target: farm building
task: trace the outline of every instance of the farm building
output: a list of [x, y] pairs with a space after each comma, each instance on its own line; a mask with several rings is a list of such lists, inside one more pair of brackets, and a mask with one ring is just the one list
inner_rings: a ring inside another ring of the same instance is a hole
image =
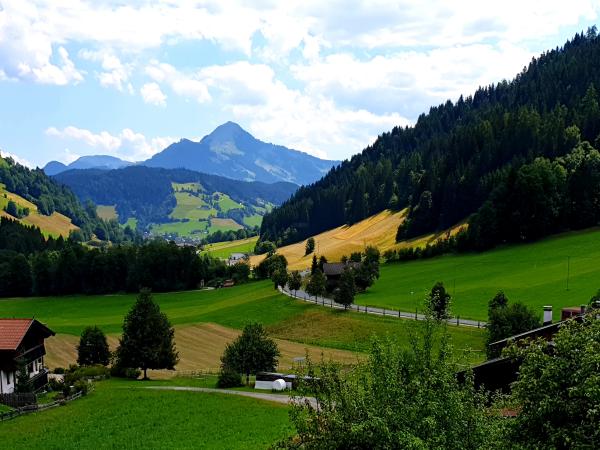
[[327, 279], [327, 290], [332, 291], [336, 288], [338, 284], [342, 274], [346, 268], [351, 269], [357, 269], [360, 265], [360, 263], [354, 262], [340, 262], [336, 263], [323, 263], [323, 273]]
[[227, 261], [228, 266], [232, 266], [238, 263], [245, 262], [247, 262], [249, 258], [249, 255], [245, 253], [231, 253]]
[[0, 394], [9, 394], [14, 392], [17, 382], [17, 372], [21, 363], [26, 371], [33, 389], [37, 391], [46, 386], [48, 379], [48, 372], [44, 365], [44, 356], [46, 352], [44, 342], [48, 337], [56, 335], [53, 331], [35, 319], [0, 319]]
[[[501, 390], [507, 392], [511, 383], [517, 380], [520, 362], [510, 358], [501, 356], [484, 362], [472, 368], [473, 372], [474, 382], [477, 387], [483, 386], [489, 391]], [[582, 320], [587, 311], [585, 306], [580, 307], [564, 308], [561, 311], [562, 320], [558, 322], [552, 322], [552, 307], [544, 306], [544, 322], [541, 327], [491, 343], [490, 346], [500, 351], [513, 342], [524, 342], [540, 338], [548, 341], [548, 346], [552, 348], [554, 336], [564, 324], [569, 320]], [[459, 377], [464, 378], [466, 372], [460, 372]]]

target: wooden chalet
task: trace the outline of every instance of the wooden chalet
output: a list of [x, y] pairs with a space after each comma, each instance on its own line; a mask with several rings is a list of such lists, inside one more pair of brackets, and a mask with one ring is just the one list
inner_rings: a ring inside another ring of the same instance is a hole
[[18, 382], [17, 375], [20, 365], [24, 365], [25, 370], [34, 391], [40, 390], [48, 384], [48, 372], [44, 365], [44, 357], [46, 353], [44, 342], [46, 338], [56, 335], [53, 331], [35, 319], [0, 319], [0, 394], [9, 394], [13, 393]]

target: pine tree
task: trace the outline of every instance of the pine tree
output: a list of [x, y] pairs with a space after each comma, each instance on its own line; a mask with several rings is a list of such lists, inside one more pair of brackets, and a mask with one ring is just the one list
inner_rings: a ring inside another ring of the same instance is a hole
[[159, 307], [153, 300], [150, 290], [142, 289], [134, 305], [124, 319], [123, 332], [117, 352], [117, 364], [122, 367], [135, 368], [141, 368], [144, 373], [144, 379], [147, 379], [147, 369], [166, 369], [173, 370], [178, 361], [178, 354], [175, 347], [174, 338], [174, 331], [166, 315], [160, 311]]
[[99, 364], [106, 366], [108, 365], [110, 357], [110, 352], [106, 337], [102, 330], [96, 326], [89, 326], [84, 329], [81, 335], [79, 343], [77, 347], [78, 355], [77, 363], [80, 365], [86, 366]]

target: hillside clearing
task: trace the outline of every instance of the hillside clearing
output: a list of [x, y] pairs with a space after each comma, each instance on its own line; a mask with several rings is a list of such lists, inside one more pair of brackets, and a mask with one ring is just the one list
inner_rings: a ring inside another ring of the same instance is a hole
[[[376, 246], [382, 253], [390, 249], [397, 249], [409, 247], [424, 246], [428, 243], [434, 242], [446, 235], [447, 231], [423, 236], [399, 243], [395, 242], [396, 233], [399, 226], [406, 217], [407, 211], [394, 212], [387, 210], [349, 226], [345, 225], [314, 236], [315, 244], [315, 254], [324, 256], [330, 261], [339, 261], [343, 255], [348, 256], [353, 252], [360, 252], [368, 245]], [[306, 240], [279, 248], [276, 253], [285, 256], [288, 262], [288, 268], [292, 270], [301, 270], [310, 267], [313, 254], [305, 256]], [[263, 254], [251, 258], [251, 264], [256, 265], [265, 258]], [[463, 225], [458, 225], [449, 232], [454, 233]]]
[[[53, 212], [50, 216], [40, 214], [36, 205], [20, 196], [16, 194], [6, 191], [5, 186], [0, 183], [0, 215], [11, 218], [27, 225], [32, 225], [40, 228], [43, 234], [47, 236], [57, 237], [59, 236], [68, 237], [71, 231], [80, 229], [72, 223], [71, 219], [57, 212]], [[13, 201], [21, 208], [28, 208], [30, 211], [29, 215], [21, 219], [17, 219], [11, 216], [2, 210], [7, 204], [9, 200]]]
[[99, 217], [104, 220], [118, 220], [118, 216], [115, 205], [97, 205], [97, 211], [98, 217]]

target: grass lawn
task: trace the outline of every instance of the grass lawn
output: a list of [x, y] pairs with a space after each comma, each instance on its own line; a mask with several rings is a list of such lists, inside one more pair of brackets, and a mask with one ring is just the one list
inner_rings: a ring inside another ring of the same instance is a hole
[[[437, 281], [442, 281], [453, 297], [452, 312], [460, 317], [481, 320], [487, 320], [487, 304], [497, 291], [503, 290], [511, 301], [522, 301], [541, 314], [543, 305], [553, 305], [555, 320], [560, 318], [560, 308], [568, 306], [577, 306], [588, 302], [591, 296], [600, 289], [600, 229], [587, 230], [555, 236], [536, 243], [508, 246], [480, 254], [448, 255], [431, 259], [382, 265], [380, 278], [368, 293], [357, 296], [357, 304], [383, 306], [412, 312], [417, 308], [421, 309], [425, 295]], [[569, 290], [567, 290], [567, 274], [569, 278]]]
[[36, 448], [56, 449], [69, 448], [95, 449], [114, 448], [224, 448], [230, 449], [265, 448], [293, 432], [288, 417], [287, 406], [249, 398], [220, 394], [174, 391], [155, 391], [142, 388], [151, 385], [138, 381], [109, 380], [96, 383], [96, 389], [87, 396], [62, 407], [20, 417], [0, 424], [3, 448], [23, 449]]
[[246, 239], [226, 242], [221, 242], [207, 245], [203, 253], [207, 253], [214, 257], [225, 259], [229, 257], [231, 253], [253, 253], [258, 237], [254, 237]]

